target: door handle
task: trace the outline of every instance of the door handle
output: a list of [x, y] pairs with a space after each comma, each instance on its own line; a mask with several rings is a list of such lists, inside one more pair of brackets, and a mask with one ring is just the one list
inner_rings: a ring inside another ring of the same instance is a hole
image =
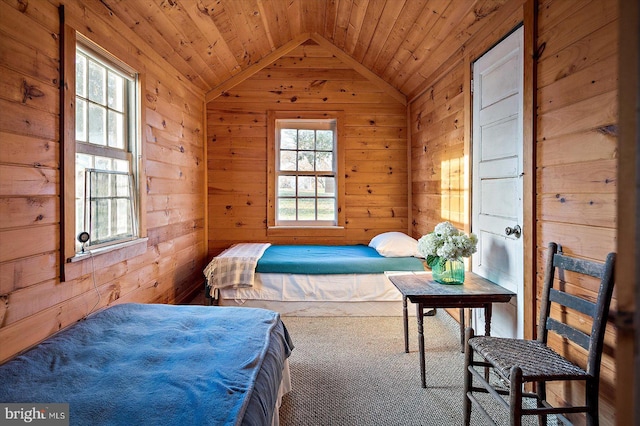
[[512, 227], [506, 227], [505, 229], [505, 233], [507, 236], [514, 235], [516, 239], [517, 238], [520, 238], [522, 231], [520, 226], [519, 225], [515, 225], [512, 229]]

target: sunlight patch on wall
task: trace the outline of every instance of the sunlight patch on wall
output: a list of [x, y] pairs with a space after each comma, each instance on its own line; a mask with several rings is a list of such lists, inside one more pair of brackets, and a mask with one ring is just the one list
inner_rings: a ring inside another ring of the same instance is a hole
[[459, 228], [466, 229], [468, 224], [469, 199], [468, 176], [468, 160], [466, 155], [461, 157], [453, 158], [441, 161], [441, 180], [440, 197], [441, 201], [440, 212], [443, 221], [449, 221]]

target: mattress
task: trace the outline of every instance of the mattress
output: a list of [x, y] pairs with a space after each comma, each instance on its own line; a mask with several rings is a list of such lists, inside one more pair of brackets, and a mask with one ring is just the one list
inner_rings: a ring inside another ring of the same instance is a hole
[[109, 424], [113, 425], [148, 424], [179, 425], [190, 424], [213, 425], [267, 425], [272, 423], [287, 358], [293, 346], [278, 313], [269, 310], [226, 307], [125, 304], [103, 310], [53, 336], [31, 350], [0, 366], [0, 401], [7, 403], [16, 402], [69, 403], [71, 424]]
[[257, 273], [323, 274], [380, 274], [386, 271], [407, 271], [424, 270], [421, 259], [413, 257], [383, 257], [374, 248], [363, 245], [332, 246], [320, 245], [273, 245], [268, 247], [258, 261], [256, 268]]

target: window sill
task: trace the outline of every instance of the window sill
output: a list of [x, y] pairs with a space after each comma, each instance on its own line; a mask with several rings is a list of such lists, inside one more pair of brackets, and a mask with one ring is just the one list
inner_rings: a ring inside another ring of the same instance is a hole
[[294, 236], [299, 237], [306, 236], [315, 237], [322, 236], [341, 237], [346, 235], [346, 229], [341, 226], [273, 226], [267, 228], [267, 236]]
[[91, 259], [100, 259], [99, 268], [109, 267], [110, 266], [145, 253], [147, 249], [148, 237], [143, 237], [121, 243], [89, 250], [84, 254], [78, 254], [68, 259], [64, 266], [64, 276], [60, 278], [62, 282], [73, 280], [93, 271], [94, 268], [93, 261], [88, 263], [83, 261]]
[[102, 254], [118, 250], [121, 250], [132, 247], [136, 247], [144, 243], [144, 247], [146, 248], [148, 238], [145, 237], [111, 245], [89, 250], [84, 254], [80, 253], [66, 260], [69, 263], [73, 263], [87, 259], [93, 256], [98, 256]]

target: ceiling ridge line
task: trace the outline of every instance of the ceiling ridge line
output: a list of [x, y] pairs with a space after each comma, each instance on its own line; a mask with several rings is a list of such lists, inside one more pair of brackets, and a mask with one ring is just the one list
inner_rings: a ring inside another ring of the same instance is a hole
[[351, 67], [357, 72], [372, 83], [379, 87], [387, 94], [404, 105], [407, 106], [407, 98], [404, 94], [339, 48], [318, 33], [302, 33], [290, 41], [249, 67], [207, 92], [205, 96], [205, 103], [210, 102], [221, 96], [230, 89], [241, 83], [276, 61], [307, 41], [311, 40], [327, 50], [340, 60]]

